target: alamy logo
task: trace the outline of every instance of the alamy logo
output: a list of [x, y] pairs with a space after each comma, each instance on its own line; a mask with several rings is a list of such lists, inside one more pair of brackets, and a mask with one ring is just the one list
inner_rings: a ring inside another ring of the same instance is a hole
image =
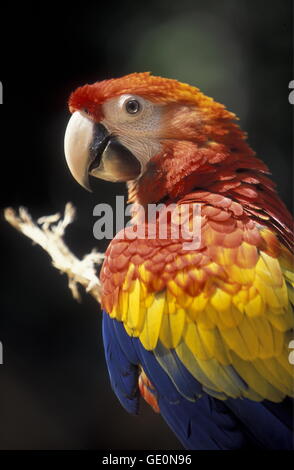
[[[289, 363], [292, 365], [294, 365], [294, 350], [292, 350], [289, 355], [288, 360], [289, 358]], [[289, 344], [289, 349], [294, 349], [294, 340], [291, 340]]]
[[294, 80], [293, 80], [289, 82], [288, 88], [293, 90], [289, 93], [289, 94], [288, 98], [291, 105], [292, 104], [293, 106], [294, 102]]
[[[95, 223], [93, 229], [93, 234], [96, 239], [112, 239], [116, 232], [116, 238], [125, 239], [171, 239], [180, 241], [184, 250], [193, 250], [198, 249], [201, 243], [201, 204], [197, 203], [167, 204], [148, 204], [146, 207], [136, 203], [125, 206], [124, 200], [123, 196], [116, 196], [115, 216], [112, 207], [108, 204], [97, 204], [94, 208], [93, 215], [99, 217]], [[126, 217], [131, 218], [127, 223]]]

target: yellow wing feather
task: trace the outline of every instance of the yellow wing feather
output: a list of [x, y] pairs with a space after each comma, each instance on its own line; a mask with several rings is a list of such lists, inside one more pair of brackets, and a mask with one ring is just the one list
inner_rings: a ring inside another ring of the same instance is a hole
[[[196, 296], [190, 295], [184, 287], [192, 279], [202, 281], [205, 276], [198, 267], [178, 270], [176, 276], [168, 281], [165, 288], [156, 292], [155, 287], [160, 287], [162, 283], [153, 284], [153, 291], [147, 289], [152, 279], [152, 274], [143, 263], [138, 269], [136, 278], [134, 265], [130, 265], [125, 281], [120, 291], [117, 303], [109, 315], [123, 321], [128, 334], [138, 337], [146, 350], [155, 350], [159, 343], [168, 349], [174, 349], [179, 358], [194, 377], [201, 382], [205, 390], [219, 398], [236, 397], [245, 397], [258, 401], [266, 399], [276, 402], [281, 401], [286, 395], [293, 396], [293, 367], [288, 360], [288, 344], [293, 335], [294, 321], [293, 309], [294, 293], [293, 284], [294, 278], [285, 248], [281, 259], [275, 258], [264, 252], [260, 252], [255, 267], [242, 267], [241, 256], [245, 256], [249, 245], [244, 243], [239, 252], [234, 248], [221, 248], [216, 258], [226, 276], [227, 281], [219, 277], [219, 266], [214, 262], [209, 265], [210, 280]], [[239, 260], [239, 266], [230, 262], [234, 257]]]

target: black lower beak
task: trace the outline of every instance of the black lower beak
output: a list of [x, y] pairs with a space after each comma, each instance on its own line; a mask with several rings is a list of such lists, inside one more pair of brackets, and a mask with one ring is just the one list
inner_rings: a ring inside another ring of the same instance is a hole
[[100, 165], [102, 155], [111, 137], [104, 125], [99, 123], [94, 125], [93, 134], [93, 139], [89, 151], [90, 162], [89, 167], [89, 172], [96, 168]]
[[110, 134], [109, 133], [105, 126], [99, 123], [94, 125], [93, 138], [89, 151], [90, 151], [90, 162], [88, 172], [93, 176], [110, 181], [128, 181], [137, 178], [141, 172], [141, 165], [137, 158], [123, 145], [119, 141], [117, 137]]

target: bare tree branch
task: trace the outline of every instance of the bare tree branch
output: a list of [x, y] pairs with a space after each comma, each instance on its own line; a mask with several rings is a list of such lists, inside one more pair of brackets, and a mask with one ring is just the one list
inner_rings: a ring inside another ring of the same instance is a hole
[[68, 284], [73, 296], [76, 300], [80, 301], [80, 294], [78, 288], [79, 283], [100, 303], [100, 298], [101, 286], [98, 278], [96, 274], [97, 270], [95, 266], [101, 264], [104, 255], [93, 250], [92, 252], [84, 256], [82, 260], [78, 259], [70, 250], [64, 242], [63, 237], [67, 226], [73, 222], [75, 215], [75, 209], [71, 202], [66, 204], [63, 219], [59, 213], [50, 216], [46, 216], [39, 218], [36, 223], [25, 208], [20, 207], [18, 214], [11, 208], [6, 208], [4, 212], [4, 217], [12, 226], [32, 240], [36, 244], [40, 245], [51, 257], [53, 266], [63, 273], [66, 273], [68, 277]]

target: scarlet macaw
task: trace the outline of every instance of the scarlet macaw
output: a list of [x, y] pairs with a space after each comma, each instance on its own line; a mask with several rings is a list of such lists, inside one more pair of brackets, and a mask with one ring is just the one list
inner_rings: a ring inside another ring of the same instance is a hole
[[[131, 413], [138, 413], [140, 395], [164, 418], [187, 449], [237, 449], [249, 447], [287, 449], [292, 447], [291, 418], [293, 390], [293, 366], [289, 361], [289, 343], [293, 335], [293, 295], [292, 218], [277, 194], [266, 165], [256, 157], [235, 121], [236, 117], [222, 105], [207, 97], [196, 88], [174, 80], [153, 76], [148, 73], [135, 73], [120, 78], [103, 81], [80, 87], [70, 95], [69, 108], [72, 114], [65, 134], [65, 154], [70, 169], [77, 182], [88, 188], [88, 174], [111, 181], [127, 181], [130, 202], [140, 203], [144, 207], [151, 203], [175, 204], [178, 209], [192, 202], [201, 204], [201, 241], [197, 248], [183, 249], [183, 240], [170, 237], [141, 238], [116, 236], [109, 245], [101, 272], [104, 346], [111, 384], [122, 405]], [[171, 219], [166, 222], [170, 230]]]

